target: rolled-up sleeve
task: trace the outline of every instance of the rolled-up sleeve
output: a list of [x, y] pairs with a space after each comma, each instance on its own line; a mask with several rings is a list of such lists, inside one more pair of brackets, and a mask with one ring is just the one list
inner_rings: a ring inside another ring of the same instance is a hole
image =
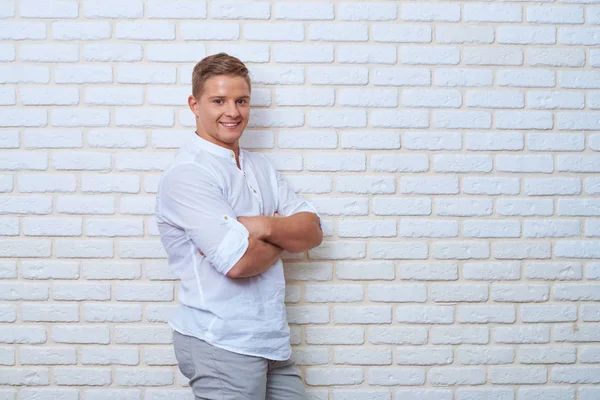
[[186, 235], [203, 254], [217, 271], [225, 275], [242, 258], [248, 247], [249, 232], [242, 224], [237, 221], [237, 217], [233, 210], [226, 201], [220, 188], [210, 172], [193, 163], [187, 163], [175, 167], [164, 175], [161, 183], [160, 200], [160, 206], [157, 210], [162, 220], [177, 229], [185, 231]]

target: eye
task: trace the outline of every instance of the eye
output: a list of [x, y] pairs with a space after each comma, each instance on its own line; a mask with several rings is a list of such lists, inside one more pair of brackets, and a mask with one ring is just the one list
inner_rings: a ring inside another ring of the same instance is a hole
[[223, 100], [221, 99], [215, 99], [214, 102], [216, 104], [222, 104], [223, 102]]
[[240, 104], [246, 104], [247, 102], [246, 100], [242, 99], [237, 101], [239, 105]]

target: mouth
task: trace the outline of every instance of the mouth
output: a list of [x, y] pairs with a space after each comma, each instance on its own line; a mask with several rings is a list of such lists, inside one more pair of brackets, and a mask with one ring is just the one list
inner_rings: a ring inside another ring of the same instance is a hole
[[238, 127], [241, 123], [241, 121], [237, 121], [239, 122], [220, 122], [221, 125], [229, 129], [234, 129]]

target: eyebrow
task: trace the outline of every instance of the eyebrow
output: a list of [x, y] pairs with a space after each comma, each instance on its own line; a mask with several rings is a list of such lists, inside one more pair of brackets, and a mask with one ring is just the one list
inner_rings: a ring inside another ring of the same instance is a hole
[[[211, 96], [210, 98], [209, 96], [209, 100], [216, 99], [223, 99], [227, 97], [225, 96]], [[241, 96], [237, 98], [240, 99], [250, 99], [250, 96]]]

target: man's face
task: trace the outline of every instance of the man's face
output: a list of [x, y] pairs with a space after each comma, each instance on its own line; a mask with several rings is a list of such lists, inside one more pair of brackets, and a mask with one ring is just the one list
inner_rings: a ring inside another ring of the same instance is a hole
[[237, 149], [239, 139], [248, 123], [250, 108], [250, 87], [243, 77], [228, 75], [219, 75], [206, 80], [199, 98], [189, 97], [188, 104], [196, 116], [197, 133], [201, 137], [220, 146], [233, 150]]

